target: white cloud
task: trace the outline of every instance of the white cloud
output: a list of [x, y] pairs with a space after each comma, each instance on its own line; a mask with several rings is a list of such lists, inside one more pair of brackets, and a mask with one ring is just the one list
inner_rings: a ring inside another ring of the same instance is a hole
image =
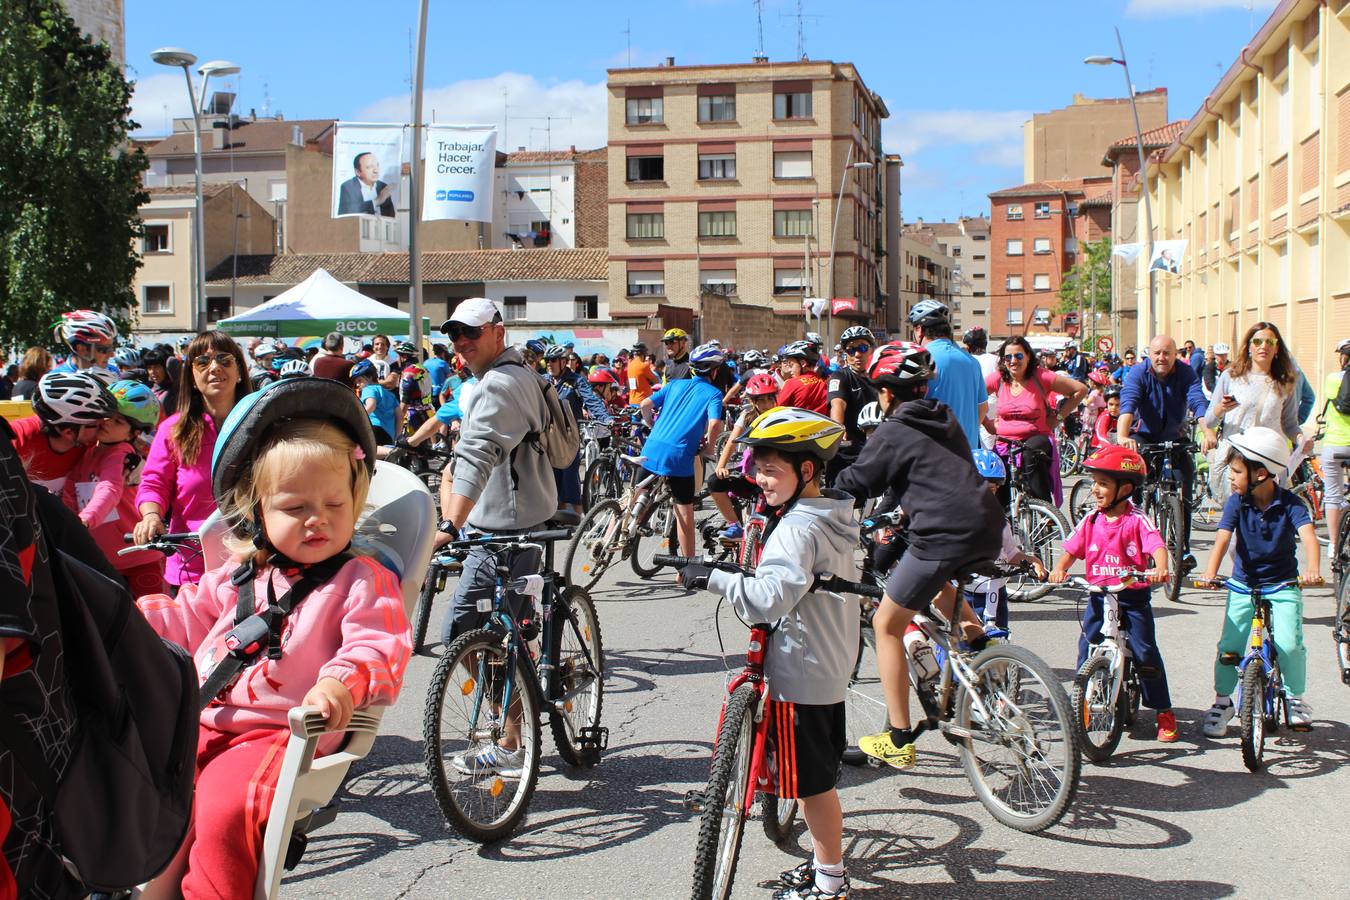
[[[574, 144], [580, 150], [605, 146], [607, 142], [607, 91], [604, 82], [591, 84], [580, 80], [545, 83], [528, 74], [505, 72], [490, 78], [460, 81], [443, 87], [427, 89], [424, 94], [425, 121], [462, 124], [497, 124], [499, 133], [499, 149], [514, 150], [521, 145], [531, 149], [545, 149], [547, 142], [554, 149], [565, 149]], [[353, 115], [356, 121], [406, 122], [410, 116], [410, 95], [401, 95], [378, 100]], [[504, 104], [509, 105], [509, 120], [503, 129]]]
[[893, 114], [883, 125], [883, 142], [888, 150], [895, 150], [907, 156], [929, 149], [947, 146], [964, 145], [979, 148], [1000, 164], [1020, 165], [1022, 142], [1022, 126], [1031, 116], [1030, 112], [1017, 110], [1005, 111], [970, 110], [930, 111], [902, 111]]
[[1222, 10], [1268, 9], [1276, 5], [1276, 0], [1129, 0], [1125, 12], [1127, 16], [1143, 18], [1156, 18], [1200, 14]]
[[139, 136], [162, 136], [172, 132], [172, 119], [191, 117], [191, 103], [184, 78], [181, 72], [163, 72], [137, 78], [135, 83], [131, 104], [131, 119], [140, 125], [135, 134]]

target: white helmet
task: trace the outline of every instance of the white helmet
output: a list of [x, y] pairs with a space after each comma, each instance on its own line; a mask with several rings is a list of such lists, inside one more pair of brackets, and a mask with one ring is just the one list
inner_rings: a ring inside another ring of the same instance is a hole
[[109, 386], [119, 379], [119, 376], [107, 367], [101, 366], [90, 366], [88, 369], [81, 370], [86, 374], [93, 376], [106, 386]]
[[1340, 342], [1335, 351], [1340, 354], [1350, 354], [1350, 339], [1345, 339]]
[[112, 345], [116, 340], [118, 335], [116, 326], [108, 316], [98, 312], [85, 309], [64, 313], [58, 329], [63, 341], [73, 348], [76, 343]]
[[1277, 479], [1286, 471], [1291, 455], [1290, 443], [1285, 437], [1272, 429], [1262, 426], [1254, 426], [1231, 438], [1229, 442], [1232, 449], [1248, 461], [1257, 463], [1265, 467]]
[[77, 373], [52, 371], [39, 379], [32, 401], [34, 411], [44, 425], [78, 427], [97, 424], [118, 413], [116, 401], [102, 382], [85, 372]]
[[1230, 352], [1230, 347], [1225, 343], [1220, 342], [1213, 345], [1213, 352], [1217, 355], [1228, 355]]
[[279, 375], [283, 378], [288, 378], [308, 376], [311, 374], [309, 362], [304, 359], [291, 359], [283, 363], [279, 370]]
[[877, 401], [872, 401], [862, 407], [857, 418], [857, 428], [869, 431], [876, 428], [881, 422], [883, 418], [883, 414], [880, 405]]

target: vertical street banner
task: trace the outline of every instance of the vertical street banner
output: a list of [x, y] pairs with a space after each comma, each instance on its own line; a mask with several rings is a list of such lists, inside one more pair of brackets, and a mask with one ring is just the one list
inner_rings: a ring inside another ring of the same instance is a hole
[[1157, 271], [1169, 274], [1179, 274], [1180, 268], [1186, 252], [1188, 242], [1184, 239], [1178, 240], [1155, 241], [1154, 250], [1149, 266], [1150, 271]]
[[337, 123], [334, 133], [332, 189], [332, 217], [375, 215], [391, 219], [396, 217], [403, 164], [403, 125], [375, 125], [351, 123]]
[[431, 124], [426, 127], [425, 170], [422, 212], [422, 220], [492, 221], [493, 189], [497, 133], [493, 126], [466, 126]]

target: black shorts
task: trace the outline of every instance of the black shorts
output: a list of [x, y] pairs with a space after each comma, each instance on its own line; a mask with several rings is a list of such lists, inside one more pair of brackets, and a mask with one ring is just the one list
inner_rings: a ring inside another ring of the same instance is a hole
[[[675, 503], [683, 505], [692, 505], [696, 495], [694, 476], [664, 475]], [[644, 469], [647, 475], [656, 474]]]
[[885, 587], [886, 598], [909, 610], [921, 612], [934, 600], [944, 585], [950, 582], [959, 574], [962, 567], [972, 561], [958, 562], [920, 559], [907, 551], [902, 555], [887, 579]]
[[771, 716], [767, 731], [768, 746], [773, 750], [774, 766], [771, 775], [777, 795], [784, 799], [808, 798], [831, 790], [837, 785], [843, 753], [847, 745], [845, 726], [845, 706], [843, 702], [827, 705], [802, 704], [775, 700], [771, 705]]

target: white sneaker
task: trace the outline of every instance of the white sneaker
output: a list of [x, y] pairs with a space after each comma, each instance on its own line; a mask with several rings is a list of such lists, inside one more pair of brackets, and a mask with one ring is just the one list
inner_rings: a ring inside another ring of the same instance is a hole
[[1236, 714], [1235, 706], [1230, 703], [1226, 705], [1216, 704], [1206, 711], [1202, 719], [1202, 732], [1206, 737], [1216, 738], [1225, 736], [1229, 724]]
[[494, 742], [472, 747], [452, 757], [452, 765], [461, 775], [478, 776], [496, 773], [506, 778], [519, 778], [522, 774], [524, 762], [524, 752], [522, 747], [510, 752]]
[[1289, 697], [1286, 702], [1289, 725], [1294, 730], [1305, 731], [1312, 729], [1312, 711], [1310, 705], [1300, 697]]

